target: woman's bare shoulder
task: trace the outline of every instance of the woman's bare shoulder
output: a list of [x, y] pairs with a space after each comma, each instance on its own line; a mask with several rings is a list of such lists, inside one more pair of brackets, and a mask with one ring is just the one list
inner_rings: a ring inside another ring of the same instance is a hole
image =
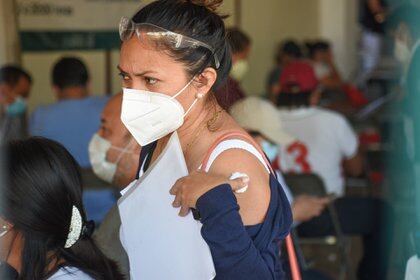
[[209, 171], [211, 173], [222, 175], [229, 177], [234, 173], [238, 172], [247, 174], [250, 179], [247, 191], [236, 195], [240, 209], [240, 214], [245, 225], [252, 225], [260, 223], [264, 220], [269, 204], [270, 198], [269, 175], [266, 168], [254, 155], [247, 151], [239, 149], [229, 149], [220, 154], [213, 163]]

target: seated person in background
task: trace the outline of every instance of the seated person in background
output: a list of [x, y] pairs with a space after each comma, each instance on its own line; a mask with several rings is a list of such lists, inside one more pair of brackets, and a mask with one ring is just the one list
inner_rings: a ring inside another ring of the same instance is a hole
[[122, 97], [122, 93], [118, 93], [109, 100], [104, 109], [101, 115], [101, 123], [99, 129], [92, 138], [89, 145], [89, 156], [93, 171], [101, 179], [111, 184], [119, 189], [126, 186], [134, 180], [136, 176], [131, 176], [138, 170], [138, 160], [140, 152], [140, 147], [120, 120], [121, 113]]
[[227, 40], [231, 48], [232, 56], [232, 66], [231, 71], [225, 84], [218, 89], [215, 95], [218, 102], [223, 109], [227, 110], [237, 101], [245, 97], [246, 94], [241, 87], [240, 83], [247, 72], [249, 67], [248, 60], [251, 49], [251, 39], [242, 31], [237, 28], [227, 29]]
[[94, 226], [91, 221], [87, 221], [82, 200], [82, 183], [77, 163], [71, 155], [58, 143], [44, 138], [29, 138], [31, 139], [13, 141], [5, 147], [7, 158], [6, 170], [8, 183], [0, 184], [0, 194], [1, 198], [0, 213], [1, 242], [0, 253], [2, 263], [0, 274], [0, 279], [68, 279], [81, 280], [98, 279], [105, 280], [124, 279], [118, 271], [115, 264], [104, 256], [95, 244], [91, 237]]
[[[139, 156], [141, 148], [134, 139], [121, 121], [120, 117], [121, 113], [122, 98], [122, 94], [120, 93], [111, 98], [103, 110], [101, 118], [101, 126], [91, 141], [89, 147], [90, 158], [93, 170], [97, 176], [110, 183], [120, 190], [126, 187], [135, 180], [138, 169]], [[118, 209], [116, 204], [108, 213], [94, 236], [99, 246], [103, 251], [105, 255], [117, 262], [122, 272], [128, 275], [129, 271], [128, 257], [120, 242], [119, 233], [121, 222]]]
[[313, 172], [319, 175], [324, 181], [328, 193], [333, 193], [338, 196], [344, 196], [344, 177], [342, 176], [341, 163], [344, 159], [344, 168], [349, 175], [356, 176], [360, 175], [362, 171], [362, 158], [358, 150], [358, 138], [345, 118], [339, 114], [316, 106], [321, 95], [317, 88], [317, 80], [311, 66], [304, 62], [296, 62], [284, 68], [281, 77], [281, 92], [279, 96], [279, 104], [280, 112], [279, 117], [282, 122], [285, 131], [297, 138], [299, 142], [286, 147], [281, 147], [278, 161], [279, 165], [284, 172]]
[[31, 88], [32, 82], [31, 76], [24, 70], [20, 67], [9, 65], [0, 68], [0, 139], [5, 142], [11, 140], [24, 139], [27, 135], [27, 126], [26, 117], [27, 107], [26, 100], [29, 96]]
[[324, 88], [335, 90], [339, 90], [342, 84], [342, 80], [340, 75], [335, 65], [334, 60], [333, 54], [329, 43], [324, 41], [319, 41], [312, 43], [306, 43], [309, 53], [309, 57], [312, 63], [315, 73], [317, 79]]
[[[317, 80], [311, 66], [300, 61], [286, 66], [281, 75], [281, 92], [279, 96], [280, 115], [279, 117], [286, 132], [295, 137], [297, 141], [289, 145], [280, 147], [277, 163], [283, 172], [306, 173], [314, 173], [320, 176], [324, 183], [327, 193], [334, 194], [337, 198], [334, 202], [337, 209], [340, 223], [345, 234], [363, 235], [364, 254], [358, 270], [359, 279], [385, 279], [387, 251], [387, 246], [381, 241], [381, 230], [384, 225], [384, 206], [382, 200], [371, 198], [345, 197], [343, 171], [352, 176], [359, 176], [363, 170], [362, 157], [358, 150], [358, 138], [344, 117], [339, 114], [316, 106], [320, 96], [317, 90]], [[298, 233], [303, 236], [324, 236], [333, 233], [333, 228], [329, 214], [325, 212], [319, 216], [298, 226]]]
[[267, 81], [267, 91], [269, 99], [274, 101], [276, 94], [279, 90], [279, 81], [281, 72], [284, 66], [288, 65], [288, 64], [301, 58], [302, 56], [302, 51], [298, 43], [292, 40], [288, 40], [283, 42], [278, 46], [275, 57], [275, 66], [269, 74]]
[[323, 92], [321, 102], [325, 106], [345, 114], [350, 114], [353, 112], [353, 108], [358, 108], [368, 103], [368, 101], [362, 92], [354, 86], [342, 80], [341, 76], [335, 64], [333, 53], [331, 46], [328, 42], [322, 41], [318, 41], [313, 43], [307, 43], [309, 54], [316, 77], [319, 82]]
[[89, 84], [90, 80], [88, 70], [83, 62], [77, 58], [71, 57], [66, 57], [59, 60], [53, 68], [52, 75], [52, 82], [54, 91], [58, 99], [57, 103], [45, 106], [41, 106], [34, 111], [29, 120], [29, 131], [32, 136], [42, 136], [56, 141], [62, 144], [75, 158], [82, 168], [90, 168], [90, 164], [88, 154], [88, 145], [91, 138], [99, 127], [100, 121], [100, 114], [108, 98], [103, 97], [89, 96]]

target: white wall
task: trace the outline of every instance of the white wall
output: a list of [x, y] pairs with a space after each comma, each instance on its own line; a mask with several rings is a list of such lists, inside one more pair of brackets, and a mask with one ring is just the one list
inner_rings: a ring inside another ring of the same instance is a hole
[[16, 22], [17, 22], [16, 17], [15, 8], [13, 0], [1, 0], [0, 3], [0, 64], [11, 63], [18, 63], [20, 59], [19, 55], [20, 53]]
[[337, 66], [343, 77], [347, 79], [351, 77], [357, 69], [358, 60], [357, 55], [358, 34], [359, 30], [357, 10], [358, 1], [352, 0], [320, 0], [319, 7], [319, 35], [323, 38], [328, 40], [332, 43]]

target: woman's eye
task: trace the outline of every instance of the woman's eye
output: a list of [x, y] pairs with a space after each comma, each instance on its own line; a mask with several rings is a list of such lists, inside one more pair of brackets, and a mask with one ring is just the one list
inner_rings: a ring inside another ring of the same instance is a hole
[[157, 80], [157, 79], [149, 77], [146, 77], [144, 78], [147, 84], [152, 85], [156, 84]]

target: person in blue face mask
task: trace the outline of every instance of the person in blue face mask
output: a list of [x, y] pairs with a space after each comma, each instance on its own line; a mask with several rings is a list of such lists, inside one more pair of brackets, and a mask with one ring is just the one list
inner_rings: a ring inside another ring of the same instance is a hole
[[29, 96], [32, 84], [32, 78], [26, 71], [21, 68], [16, 66], [9, 65], [0, 68], [0, 102], [1, 112], [0, 129], [3, 141], [15, 139], [23, 139], [26, 135], [26, 114], [27, 106], [26, 101]]

